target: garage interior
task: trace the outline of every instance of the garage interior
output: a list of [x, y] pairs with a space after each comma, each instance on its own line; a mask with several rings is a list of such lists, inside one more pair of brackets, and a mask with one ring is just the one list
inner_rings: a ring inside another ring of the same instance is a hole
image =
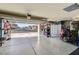
[[[79, 43], [78, 45], [79, 41], [77, 39], [79, 32], [78, 34], [79, 28], [79, 3], [0, 3], [0, 18], [2, 18], [7, 19], [10, 23], [12, 27], [11, 32], [11, 39], [4, 42], [2, 46], [0, 48], [0, 55], [66, 55], [77, 54], [78, 56], [79, 52], [79, 47], [78, 49]], [[69, 40], [68, 38], [70, 37], [66, 37], [62, 39], [60, 36], [60, 34], [62, 26], [66, 28], [69, 28], [72, 34], [71, 38]], [[50, 37], [47, 37], [47, 31], [45, 27], [49, 26], [48, 25], [50, 26]], [[43, 30], [45, 29], [46, 31]], [[76, 51], [78, 52], [75, 52]]]

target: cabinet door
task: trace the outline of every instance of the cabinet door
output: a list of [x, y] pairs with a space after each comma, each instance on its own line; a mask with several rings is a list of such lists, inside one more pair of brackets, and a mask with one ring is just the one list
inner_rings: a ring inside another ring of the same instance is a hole
[[2, 19], [0, 17], [0, 39], [2, 36], [2, 29], [1, 31], [2, 25]]
[[61, 26], [61, 24], [55, 24], [51, 25], [51, 35], [52, 37], [56, 36], [60, 36]]
[[[2, 29], [4, 29], [4, 20], [6, 19], [2, 19]], [[2, 37], [4, 37], [4, 30], [2, 30]]]

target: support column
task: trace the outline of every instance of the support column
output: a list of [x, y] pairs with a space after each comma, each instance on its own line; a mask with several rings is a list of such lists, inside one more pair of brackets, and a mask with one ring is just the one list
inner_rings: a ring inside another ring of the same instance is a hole
[[40, 24], [38, 24], [38, 44], [40, 41]]

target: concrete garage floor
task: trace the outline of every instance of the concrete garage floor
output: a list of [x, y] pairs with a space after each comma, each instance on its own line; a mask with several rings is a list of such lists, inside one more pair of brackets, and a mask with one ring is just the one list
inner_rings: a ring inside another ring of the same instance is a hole
[[29, 33], [12, 33], [12, 39], [6, 42], [5, 43], [1, 48], [0, 46], [0, 55], [67, 55], [74, 51], [74, 50], [78, 48], [79, 47], [63, 42], [59, 37], [53, 38], [48, 38], [42, 35], [40, 37], [38, 41], [38, 37], [37, 34], [39, 33], [35, 32], [31, 32]]

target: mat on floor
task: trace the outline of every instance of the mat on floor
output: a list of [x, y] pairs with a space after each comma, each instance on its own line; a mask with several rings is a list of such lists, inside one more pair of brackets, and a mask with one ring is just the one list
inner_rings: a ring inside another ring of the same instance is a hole
[[69, 54], [70, 55], [79, 55], [79, 48], [76, 49], [76, 50]]

